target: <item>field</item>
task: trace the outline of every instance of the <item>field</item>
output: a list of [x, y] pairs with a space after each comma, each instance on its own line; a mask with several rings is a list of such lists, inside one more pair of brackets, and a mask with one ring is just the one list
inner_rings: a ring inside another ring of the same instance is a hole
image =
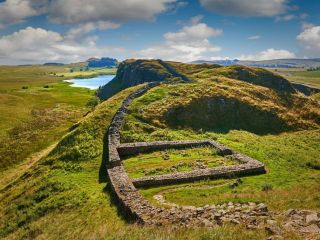
[[116, 74], [117, 69], [115, 68], [96, 68], [92, 69], [89, 69], [85, 71], [81, 71], [78, 69], [77, 69], [70, 71], [70, 70], [67, 72], [60, 72], [56, 73], [56, 75], [62, 77], [70, 79], [71, 78], [83, 78], [96, 76], [101, 75], [112, 75]]
[[272, 70], [282, 75], [289, 80], [296, 83], [300, 83], [308, 85], [312, 87], [315, 87], [320, 88], [320, 71], [308, 71], [305, 69], [285, 69], [282, 68], [278, 69], [274, 69]]
[[[59, 66], [2, 66], [0, 69], [0, 161], [0, 168], [1, 174], [8, 176], [13, 172], [12, 166], [24, 163], [29, 157], [28, 161], [32, 161], [32, 154], [44, 149], [58, 140], [68, 132], [68, 128], [80, 120], [83, 115], [90, 111], [92, 107], [88, 102], [94, 98], [94, 91], [83, 88], [74, 88], [69, 86], [70, 84], [61, 81], [68, 77], [59, 77], [53, 73], [62, 72], [67, 74], [71, 71], [69, 67]], [[12, 177], [7, 178], [2, 178], [0, 182], [0, 188], [4, 186]], [[89, 76], [98, 73], [95, 71], [80, 73]], [[99, 74], [104, 70], [98, 69]]]

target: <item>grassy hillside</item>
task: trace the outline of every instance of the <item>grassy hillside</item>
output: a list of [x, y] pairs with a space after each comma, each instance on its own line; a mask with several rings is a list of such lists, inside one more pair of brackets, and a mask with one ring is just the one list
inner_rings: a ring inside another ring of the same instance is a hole
[[184, 75], [172, 68], [171, 65], [161, 60], [127, 60], [119, 64], [116, 76], [113, 80], [98, 90], [97, 94], [99, 98], [105, 100], [112, 96], [118, 92], [126, 88], [147, 82], [160, 81], [185, 81], [187, 80]]
[[94, 98], [94, 91], [82, 88], [70, 88], [68, 83], [61, 82], [65, 77], [59, 77], [54, 73], [63, 72], [70, 72], [69, 68], [65, 66], [1, 66], [0, 69], [0, 156], [0, 172], [5, 175], [4, 169], [11, 169], [12, 166], [24, 161], [34, 153], [43, 149], [59, 139], [68, 132], [68, 128], [78, 121], [85, 113], [92, 108], [86, 105], [90, 99]]
[[305, 69], [301, 69], [297, 68], [299, 69], [273, 69], [273, 71], [280, 74], [289, 80], [293, 82], [300, 83], [304, 84], [308, 86], [320, 88], [320, 71], [308, 71]]
[[245, 231], [242, 226], [226, 226], [216, 229], [183, 229], [139, 227], [127, 223], [119, 214], [106, 183], [98, 183], [105, 180], [105, 171], [99, 172], [103, 151], [103, 135], [117, 109], [125, 97], [138, 87], [134, 87], [118, 94], [100, 105], [82, 121], [79, 127], [65, 137], [51, 154], [30, 171], [11, 188], [1, 192], [0, 201], [0, 237], [7, 239], [55, 239], [59, 238], [68, 239], [80, 238], [85, 239], [180, 239], [260, 239], [265, 237], [266, 233], [262, 230], [252, 231]]
[[[248, 201], [265, 202], [272, 211], [284, 211], [290, 208], [313, 209], [320, 210], [319, 180], [320, 130], [319, 123], [320, 109], [319, 102], [301, 94], [289, 91], [280, 91], [276, 81], [271, 84], [262, 85], [258, 76], [249, 81], [242, 78], [232, 79], [224, 74], [220, 66], [201, 66], [170, 63], [178, 72], [186, 75], [192, 81], [186, 82], [177, 81], [172, 84], [163, 84], [151, 90], [133, 102], [121, 133], [122, 142], [161, 140], [196, 139], [215, 139], [266, 164], [267, 174], [243, 178], [242, 184], [230, 188], [234, 180], [219, 181], [209, 181], [155, 188], [141, 189], [141, 193], [154, 203], [153, 195], [162, 193], [168, 201], [179, 204], [192, 204], [197, 206], [232, 201], [244, 202]], [[118, 93], [96, 107], [94, 111], [81, 120], [79, 126], [65, 136], [51, 153], [30, 170], [13, 186], [0, 193], [0, 238], [9, 239], [153, 239], [267, 239], [267, 233], [263, 229], [249, 230], [241, 225], [227, 225], [213, 229], [202, 228], [196, 229], [179, 229], [167, 227], [159, 228], [143, 227], [128, 223], [118, 211], [115, 201], [106, 181], [106, 172], [104, 167], [106, 140], [104, 134], [121, 102], [139, 86], [135, 86]], [[155, 175], [152, 171], [156, 167], [153, 162], [137, 163], [139, 158], [150, 157], [159, 162], [159, 171], [170, 171], [172, 163], [160, 161], [163, 153], [158, 152], [147, 156], [133, 156], [127, 163], [133, 177], [146, 170]], [[199, 152], [194, 151], [184, 153], [186, 163], [206, 156], [208, 149], [203, 149]], [[181, 152], [169, 152], [166, 154], [176, 162], [180, 158]], [[293, 233], [285, 232], [284, 239], [303, 239]], [[211, 152], [209, 161], [213, 164], [222, 164]], [[181, 167], [192, 167], [187, 164]]]
[[[257, 177], [246, 177], [240, 186], [235, 189], [228, 187], [232, 181], [219, 187], [215, 186], [215, 181], [204, 182], [197, 185], [180, 185], [145, 189], [141, 191], [150, 201], [154, 202], [153, 196], [159, 193], [165, 193], [166, 198], [173, 203], [197, 206], [231, 201], [246, 202], [251, 201], [258, 202], [265, 201], [273, 210], [282, 211], [291, 208], [319, 209], [319, 172], [320, 164], [318, 156], [320, 152], [320, 103], [299, 93], [291, 92], [290, 84], [281, 78], [290, 91], [279, 91], [276, 80], [264, 87], [260, 83], [252, 84], [237, 76], [237, 71], [229, 74], [233, 67], [208, 69], [200, 72], [191, 71], [194, 83], [173, 85], [165, 84], [153, 89], [133, 102], [122, 133], [122, 138], [124, 142], [187, 139], [216, 139], [266, 164], [268, 173]], [[272, 190], [263, 192], [264, 186], [271, 186]], [[273, 76], [272, 72], [267, 74], [263, 69], [263, 75]], [[230, 75], [238, 79], [231, 79]]]

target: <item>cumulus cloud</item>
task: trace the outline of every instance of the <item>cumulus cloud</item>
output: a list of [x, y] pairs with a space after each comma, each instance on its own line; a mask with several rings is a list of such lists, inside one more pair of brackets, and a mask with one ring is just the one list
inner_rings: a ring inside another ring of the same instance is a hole
[[279, 15], [285, 13], [289, 8], [288, 4], [288, 0], [240, 0], [200, 0], [201, 5], [207, 9], [213, 12], [224, 15], [245, 16], [265, 16], [269, 17]]
[[170, 4], [174, 3], [178, 0], [116, 0], [91, 0], [89, 4], [87, 0], [54, 0], [49, 9], [49, 19], [58, 23], [81, 23], [99, 21], [114, 21], [118, 22], [133, 20], [150, 20], [157, 14], [166, 11]]
[[192, 18], [188, 25], [184, 26], [180, 31], [176, 32], [169, 32], [164, 35], [165, 43], [161, 45], [150, 47], [135, 53], [135, 57], [144, 58], [162, 58], [168, 60], [175, 60], [180, 61], [187, 62], [199, 59], [203, 57], [203, 55], [212, 52], [221, 51], [221, 47], [214, 46], [210, 43], [209, 38], [219, 36], [224, 32], [220, 29], [216, 29], [211, 27], [204, 23], [200, 22], [201, 18], [200, 17], [196, 17]]
[[172, 0], [116, 0], [118, 1], [110, 0], [53, 0], [7, 0], [0, 3], [0, 27], [4, 27], [10, 24], [14, 24], [20, 22], [29, 17], [46, 14], [50, 20], [57, 23], [82, 24], [96, 22], [117, 22], [119, 23], [134, 20], [151, 20], [158, 14], [168, 10], [174, 11], [186, 5], [184, 1]]
[[83, 59], [95, 56], [104, 56], [121, 52], [125, 50], [118, 48], [97, 47], [94, 40], [79, 42], [72, 41], [63, 36], [59, 33], [39, 28], [28, 27], [9, 35], [4, 36], [0, 38], [0, 64], [26, 64], [50, 62], [73, 62], [83, 60]]
[[23, 21], [25, 18], [42, 14], [46, 12], [48, 4], [48, 0], [39, 0], [35, 1], [25, 0], [7, 0], [5, 1], [0, 3], [0, 27], [5, 27], [6, 25], [13, 24]]
[[315, 26], [311, 24], [307, 25], [309, 26], [305, 26], [304, 30], [297, 36], [297, 40], [298, 40], [305, 56], [310, 57], [319, 57], [320, 55], [320, 26]]
[[257, 54], [245, 55], [240, 56], [238, 59], [243, 60], [258, 60], [256, 61], [264, 60], [283, 59], [289, 59], [297, 57], [295, 55], [295, 54], [287, 50], [279, 49], [279, 50], [271, 48], [266, 50], [265, 50], [258, 53]]

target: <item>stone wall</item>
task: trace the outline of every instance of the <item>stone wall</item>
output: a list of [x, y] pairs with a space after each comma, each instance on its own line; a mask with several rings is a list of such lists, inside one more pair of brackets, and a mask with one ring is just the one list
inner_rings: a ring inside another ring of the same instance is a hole
[[118, 147], [118, 151], [121, 156], [131, 155], [139, 153], [161, 150], [176, 148], [175, 149], [185, 148], [189, 148], [208, 145], [210, 144], [207, 140], [191, 141], [185, 140], [187, 141], [166, 141], [148, 142], [144, 142], [126, 143], [122, 144]]
[[[108, 146], [109, 154], [108, 175], [111, 187], [123, 212], [127, 217], [136, 221], [142, 224], [159, 225], [174, 224], [180, 226], [213, 226], [219, 224], [225, 220], [230, 220], [234, 219], [233, 211], [218, 211], [214, 207], [192, 208], [173, 208], [169, 209], [161, 208], [151, 205], [139, 192], [135, 186], [149, 186], [163, 184], [168, 184], [199, 180], [207, 178], [213, 178], [224, 177], [228, 174], [234, 176], [239, 175], [256, 174], [265, 172], [263, 164], [256, 160], [235, 152], [221, 144], [211, 140], [193, 141], [154, 142], [132, 143], [120, 144], [120, 130], [129, 106], [135, 98], [140, 96], [150, 89], [158, 85], [158, 83], [149, 83], [127, 97], [120, 108], [115, 115], [107, 132], [108, 136]], [[219, 154], [224, 156], [229, 155], [241, 163], [234, 166], [217, 168], [158, 176], [147, 178], [131, 180], [125, 170], [121, 161], [121, 156], [133, 154], [146, 151], [161, 150], [168, 148], [180, 148], [200, 146], [203, 145], [210, 145], [217, 149]], [[262, 216], [261, 211], [267, 210], [258, 206], [250, 212], [250, 216]], [[242, 211], [240, 208], [236, 210], [238, 218], [246, 220], [247, 209]]]
[[[264, 165], [252, 159], [246, 163], [237, 165], [212, 168], [195, 170], [187, 172], [176, 172], [174, 173], [155, 176], [141, 178], [132, 180], [134, 186], [139, 187], [146, 187], [166, 185], [198, 181], [201, 180], [213, 179], [224, 178], [229, 178], [242, 177], [244, 176], [261, 174], [265, 173]], [[236, 154], [231, 156], [236, 160], [240, 161], [247, 158], [245, 155], [243, 159], [239, 158], [240, 154]]]

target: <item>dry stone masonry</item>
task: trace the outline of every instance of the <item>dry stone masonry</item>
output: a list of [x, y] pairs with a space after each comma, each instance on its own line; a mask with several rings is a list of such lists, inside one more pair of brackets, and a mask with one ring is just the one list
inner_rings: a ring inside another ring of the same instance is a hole
[[[213, 227], [225, 223], [240, 224], [244, 224], [249, 228], [256, 228], [260, 226], [267, 226], [269, 231], [273, 231], [272, 235], [279, 233], [276, 230], [282, 231], [274, 223], [275, 214], [269, 212], [267, 206], [263, 204], [249, 203], [244, 204], [232, 203], [200, 207], [186, 206], [179, 206], [175, 204], [167, 203], [161, 194], [154, 197], [162, 207], [154, 206], [140, 194], [136, 187], [153, 186], [195, 181], [205, 179], [227, 178], [266, 173], [265, 172], [264, 164], [243, 154], [238, 153], [219, 143], [211, 140], [191, 141], [170, 141], [127, 143], [120, 144], [120, 130], [129, 106], [134, 99], [142, 95], [150, 89], [160, 84], [158, 83], [149, 83], [131, 94], [125, 99], [122, 105], [115, 115], [111, 124], [107, 132], [108, 136], [108, 146], [109, 154], [108, 175], [111, 187], [115, 195], [121, 209], [127, 218], [142, 224], [161, 226], [162, 225], [174, 225], [186, 227], [194, 226]], [[125, 170], [121, 160], [122, 156], [157, 150], [163, 150], [173, 148], [187, 148], [201, 146], [205, 145], [214, 147], [220, 155], [230, 157], [238, 161], [237, 165], [219, 167], [210, 169], [201, 169], [188, 172], [177, 172], [170, 174], [161, 175], [131, 180]], [[320, 231], [317, 227], [320, 222], [319, 213], [309, 213], [305, 215], [312, 215], [312, 221], [301, 213], [293, 211], [287, 215], [291, 218], [298, 215], [302, 222], [289, 221], [287, 216], [288, 223], [286, 224], [291, 227], [298, 225], [306, 231]], [[313, 223], [312, 227], [306, 227], [307, 221]]]

